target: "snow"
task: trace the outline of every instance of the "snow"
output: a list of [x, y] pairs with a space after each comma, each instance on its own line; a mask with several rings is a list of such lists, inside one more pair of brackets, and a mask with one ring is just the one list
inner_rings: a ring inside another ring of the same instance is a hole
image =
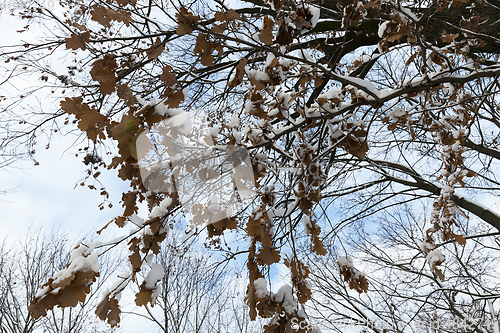
[[232, 128], [238, 127], [239, 125], [239, 117], [235, 114], [233, 114], [230, 121], [227, 125], [227, 127]]
[[342, 90], [340, 89], [332, 89], [320, 95], [319, 94], [318, 98], [331, 99], [342, 99], [341, 93], [342, 95]]
[[145, 220], [134, 213], [135, 214], [130, 215], [128, 218], [129, 221], [138, 226], [140, 226], [144, 225]]
[[209, 131], [211, 136], [213, 137], [217, 137], [219, 132], [219, 129], [217, 125], [213, 125], [215, 126], [211, 127]]
[[382, 38], [384, 33], [387, 28], [388, 23], [392, 22], [390, 21], [386, 21], [384, 22], [379, 26], [378, 33], [379, 38]]
[[341, 256], [338, 260], [338, 264], [343, 267], [351, 268], [355, 267], [353, 265], [353, 261], [351, 257], [349, 256]]
[[268, 53], [266, 60], [266, 67], [270, 65], [275, 58], [275, 57], [272, 53]]
[[44, 289], [39, 290], [35, 296], [37, 299], [37, 297], [41, 297], [48, 293], [50, 288], [48, 287], [50, 286], [47, 286], [43, 288]]
[[289, 93], [283, 92], [285, 93], [281, 92], [277, 94], [277, 98], [279, 101], [283, 100], [283, 107], [287, 109], [290, 107], [291, 96]]
[[268, 75], [265, 71], [257, 70], [250, 70], [246, 68], [245, 68], [247, 75], [251, 78], [253, 78], [259, 81], [269, 81], [270, 79]]
[[[419, 20], [417, 16], [408, 8], [401, 6], [399, 6], [398, 10], [399, 10], [405, 15], [408, 17], [410, 17], [413, 21], [417, 21]], [[403, 19], [403, 16], [402, 18], [400, 14], [399, 16]], [[406, 21], [406, 18], [404, 18], [404, 21]]]
[[269, 116], [271, 117], [275, 116], [279, 113], [279, 109], [277, 108], [275, 108], [271, 110], [268, 113]]
[[277, 293], [272, 295], [272, 296], [276, 302], [281, 303], [282, 301], [282, 305], [284, 309], [287, 314], [292, 314], [297, 305], [296, 301], [294, 300], [292, 291], [292, 287], [288, 285], [285, 285], [281, 286]]
[[173, 108], [171, 109], [166, 107], [162, 100], [157, 99], [150, 101], [147, 105], [155, 106], [155, 112], [160, 115], [163, 116], [168, 116], [172, 117], [181, 114], [186, 112], [183, 109]]
[[420, 245], [420, 249], [423, 253], [427, 253], [435, 249], [435, 245], [426, 241], [423, 241]]
[[348, 81], [352, 84], [356, 86], [356, 88], [364, 89], [369, 91], [372, 94], [378, 97], [380, 93], [381, 92], [377, 89], [376, 89], [374, 85], [371, 81], [367, 81], [360, 78], [347, 76], [340, 76], [343, 78]]
[[313, 57], [305, 50], [301, 49], [296, 51], [296, 56], [299, 58], [307, 60], [313, 62], [315, 61]]
[[309, 5], [307, 8], [310, 10], [308, 11], [312, 14], [311, 23], [313, 29], [317, 24], [320, 17], [320, 8], [318, 7]]
[[149, 218], [153, 218], [160, 217], [164, 215], [168, 212], [168, 209], [166, 209], [170, 206], [172, 202], [172, 198], [171, 197], [167, 197], [157, 206], [153, 209], [149, 216]]
[[259, 278], [254, 281], [255, 295], [258, 298], [263, 298], [269, 295], [269, 292], [267, 288], [267, 280], [264, 278]]
[[[188, 135], [192, 132], [192, 125], [190, 113], [182, 111], [182, 113], [180, 113], [171, 117], [166, 120], [165, 119], [165, 124], [167, 127], [171, 127], [175, 128], [181, 133], [187, 136]], [[172, 109], [168, 109], [166, 110], [170, 110]]]
[[393, 119], [403, 117], [407, 115], [408, 113], [407, 111], [399, 107], [395, 107], [387, 114], [389, 118]]
[[302, 223], [304, 227], [304, 229], [307, 234], [311, 234], [312, 225], [311, 220], [309, 215], [304, 214], [302, 218]]
[[[99, 272], [99, 266], [98, 257], [96, 253], [90, 253], [97, 247], [103, 243], [97, 242], [93, 242], [88, 244], [81, 244], [73, 250], [70, 261], [68, 267], [54, 274], [53, 279], [54, 280], [52, 284], [56, 285], [67, 279], [71, 278], [75, 272], [79, 271], [86, 272], [88, 271]], [[38, 293], [40, 297], [45, 294], [49, 289], [44, 289]], [[42, 292], [45, 290], [44, 294]]]
[[290, 67], [291, 65], [292, 60], [290, 59], [280, 59], [278, 64], [286, 68]]
[[428, 253], [427, 257], [426, 255], [426, 260], [431, 268], [433, 268], [440, 263], [444, 262], [445, 258], [445, 257], [439, 249], [436, 249]]
[[145, 287], [150, 290], [156, 287], [157, 282], [161, 280], [162, 279], [164, 275], [164, 271], [163, 266], [159, 264], [155, 263], [151, 264], [151, 269], [148, 273], [144, 281], [145, 281]]

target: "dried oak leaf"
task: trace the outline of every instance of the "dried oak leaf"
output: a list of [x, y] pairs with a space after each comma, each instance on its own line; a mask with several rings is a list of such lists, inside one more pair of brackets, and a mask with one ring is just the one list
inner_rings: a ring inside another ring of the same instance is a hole
[[124, 161], [130, 157], [137, 160], [136, 139], [141, 129], [140, 124], [141, 124], [141, 120], [133, 115], [125, 114], [119, 122], [112, 122], [110, 126], [107, 127], [108, 133], [109, 136], [118, 141], [118, 146], [120, 155]]
[[148, 58], [149, 60], [153, 59], [158, 58], [165, 49], [165, 48], [160, 38], [158, 37], [157, 37], [152, 47], [147, 50]]
[[175, 73], [172, 72], [172, 68], [170, 66], [166, 65], [162, 70], [162, 74], [160, 78], [165, 84], [165, 85], [170, 87], [177, 83], [177, 79]]
[[218, 43], [211, 42], [207, 34], [201, 33], [197, 37], [194, 52], [197, 54], [201, 55], [200, 60], [201, 64], [205, 66], [212, 66], [215, 60], [212, 55], [212, 53], [218, 45]]
[[459, 35], [458, 33], [452, 34], [446, 34], [446, 31], [443, 31], [443, 35], [441, 36], [440, 37], [441, 40], [446, 43], [450, 43], [454, 42], [454, 41]]
[[341, 263], [337, 262], [338, 266], [339, 266], [340, 272], [344, 279], [344, 281], [349, 283], [349, 288], [355, 290], [360, 294], [368, 291], [369, 284], [367, 278], [354, 268], [355, 267], [341, 265]]
[[71, 37], [65, 39], [67, 49], [71, 49], [75, 50], [79, 49], [86, 50], [86, 43], [89, 42], [90, 38], [90, 32], [86, 31], [80, 34], [71, 34]]
[[116, 10], [102, 6], [97, 5], [93, 5], [91, 12], [91, 19], [97, 22], [106, 27], [110, 27], [111, 25], [110, 23], [112, 20], [122, 22], [127, 26], [129, 26], [131, 19], [131, 13], [126, 11]]
[[88, 138], [96, 142], [98, 135], [101, 139], [105, 139], [105, 135], [103, 129], [107, 122], [107, 118], [103, 115], [99, 113], [96, 109], [90, 108], [88, 104], [84, 103], [82, 97], [70, 98], [66, 97], [65, 100], [60, 102], [61, 109], [67, 113], [75, 115], [78, 120], [78, 128], [83, 131], [86, 131]]
[[207, 229], [209, 237], [210, 238], [211, 238], [218, 235], [222, 235], [225, 229], [234, 229], [238, 226], [238, 222], [236, 218], [232, 217], [228, 218], [227, 217], [225, 218], [217, 221], [207, 225]]
[[117, 67], [116, 61], [113, 55], [106, 54], [102, 59], [97, 60], [92, 64], [92, 68], [90, 72], [92, 79], [100, 83], [100, 89], [101, 93], [105, 94], [109, 94], [115, 91], [116, 85], [116, 77], [114, 72]]
[[138, 101], [131, 89], [125, 84], [123, 84], [117, 87], [117, 93], [118, 97], [124, 100], [127, 106], [132, 107], [132, 106], [137, 104], [139, 102]]
[[461, 245], [461, 246], [465, 246], [466, 244], [466, 239], [463, 235], [459, 235], [455, 234], [453, 236], [455, 241]]
[[135, 251], [130, 255], [129, 256], [129, 261], [131, 264], [134, 271], [139, 271], [142, 265], [142, 260], [139, 252], [139, 248], [137, 247]]
[[185, 99], [184, 93], [182, 90], [178, 89], [177, 91], [171, 92], [166, 95], [167, 99], [164, 103], [166, 106], [167, 104], [169, 108], [178, 108], [181, 103], [184, 102], [184, 97]]
[[187, 10], [186, 8], [182, 7], [181, 6], [180, 11], [180, 12], [175, 15], [177, 19], [177, 21], [179, 25], [177, 29], [176, 28], [176, 33], [179, 35], [183, 35], [188, 34], [192, 32], [194, 27], [198, 22], [200, 18]]
[[148, 304], [149, 302], [153, 307], [154, 305], [152, 297], [153, 291], [153, 290], [146, 288], [146, 283], [145, 281], [141, 284], [140, 289], [140, 290], [136, 295], [136, 297], [135, 302], [137, 306], [144, 306]]
[[130, 3], [133, 7], [134, 5], [135, 7], [137, 0], [117, 0], [117, 4], [124, 6], [125, 6]]
[[257, 261], [261, 266], [264, 265], [270, 265], [274, 263], [276, 263], [280, 261], [280, 253], [276, 248], [272, 247], [264, 247], [260, 249], [259, 248], [259, 252], [256, 257]]
[[233, 79], [226, 84], [230, 88], [237, 86], [243, 82], [243, 76], [245, 72], [245, 67], [248, 63], [248, 59], [244, 57], [239, 61], [237, 66], [236, 67], [236, 71], [235, 75]]
[[274, 25], [274, 21], [266, 15], [264, 18], [264, 26], [263, 28], [258, 35], [260, 41], [265, 44], [267, 45], [271, 45], [273, 41], [273, 33], [272, 35]]
[[214, 16], [215, 20], [220, 22], [225, 21], [232, 21], [236, 20], [240, 18], [240, 14], [235, 11], [236, 10], [231, 9], [226, 12], [216, 12]]
[[133, 215], [133, 214], [138, 212], [138, 208], [136, 202], [137, 197], [138, 193], [137, 191], [130, 191], [132, 192], [123, 193], [122, 196], [122, 206], [126, 208], [125, 209], [123, 216], [128, 216]]
[[106, 321], [113, 327], [117, 326], [120, 321], [120, 315], [121, 311], [119, 307], [118, 300], [112, 296], [111, 298], [109, 293], [99, 304], [96, 309], [95, 313], [101, 320]]
[[84, 302], [86, 298], [86, 295], [90, 293], [90, 287], [92, 283], [96, 281], [96, 277], [100, 274], [91, 270], [86, 271], [75, 271], [69, 276], [56, 284], [53, 284], [54, 280], [49, 278], [49, 282], [41, 287], [49, 287], [49, 291], [43, 295], [33, 299], [28, 308], [30, 314], [35, 320], [47, 314], [47, 310], [52, 310], [54, 306], [62, 307], [66, 307], [70, 306], [75, 307], [80, 302]]

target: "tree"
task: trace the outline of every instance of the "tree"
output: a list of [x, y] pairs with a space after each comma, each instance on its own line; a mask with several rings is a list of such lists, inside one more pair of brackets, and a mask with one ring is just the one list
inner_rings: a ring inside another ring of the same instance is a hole
[[[147, 314], [137, 313], [132, 314], [143, 316], [156, 323], [160, 332], [171, 333], [194, 332], [236, 332], [240, 333], [253, 332], [258, 328], [247, 320], [246, 310], [242, 308], [243, 299], [237, 289], [242, 289], [233, 273], [225, 269], [219, 269], [218, 263], [208, 250], [190, 242], [184, 243], [180, 241], [181, 237], [178, 231], [172, 230], [162, 245], [162, 249], [150, 266], [161, 265], [164, 269], [164, 275], [158, 283], [159, 292], [153, 306], [146, 305]], [[138, 282], [136, 287], [140, 287]]]
[[36, 319], [29, 314], [28, 309], [30, 302], [34, 299], [47, 278], [62, 270], [70, 259], [70, 252], [71, 248], [68, 238], [57, 231], [44, 235], [41, 229], [35, 230], [31, 229], [27, 231], [26, 238], [16, 246], [8, 246], [5, 238], [0, 251], [0, 333], [25, 333], [42, 331], [55, 333], [74, 332], [111, 332], [112, 330], [101, 324], [93, 314], [99, 293], [98, 287], [102, 284], [106, 277], [110, 275], [117, 263], [104, 263], [101, 270], [102, 278], [89, 295], [89, 297], [76, 308], [64, 308], [55, 310], [47, 317]]
[[[500, 11], [498, 1], [322, 1], [246, 0], [241, 3], [190, 1], [178, 2], [121, 0], [86, 4], [75, 1], [61, 1], [63, 16], [36, 4], [17, 14], [30, 21], [53, 21], [56, 27], [43, 43], [24, 43], [23, 47], [2, 52], [12, 78], [27, 70], [60, 89], [60, 111], [39, 114], [32, 122], [16, 117], [15, 135], [6, 135], [5, 148], [24, 141], [30, 148], [37, 133], [64, 122], [76, 124], [89, 144], [83, 149], [90, 182], [105, 168], [118, 170], [120, 178], [130, 182], [130, 191], [122, 195], [123, 214], [113, 221], [119, 228], [132, 221], [135, 229], [120, 241], [129, 243], [131, 271], [97, 308], [98, 315], [114, 326], [119, 322], [118, 296], [127, 283], [134, 280], [150, 253], [157, 255], [170, 223], [180, 223], [184, 217], [191, 221], [191, 235], [207, 236], [207, 242], [231, 258], [246, 253], [249, 280], [246, 300], [251, 318], [272, 318], [265, 328], [266, 332], [290, 330], [294, 322], [307, 319], [303, 306], [312, 296], [308, 279], [320, 274], [312, 269], [320, 259], [306, 260], [307, 253], [320, 257], [340, 248], [379, 259], [393, 243], [409, 246], [408, 261], [418, 259], [426, 265], [408, 273], [423, 274], [444, 289], [450, 275], [472, 283], [476, 273], [454, 272], [452, 268], [471, 265], [460, 257], [459, 252], [483, 255], [474, 248], [476, 238], [491, 242], [500, 230], [500, 215], [493, 209], [477, 202], [497, 196], [498, 130], [498, 31]], [[58, 285], [48, 282], [47, 293], [37, 297], [29, 308], [36, 317], [60, 303], [58, 297], [83, 299], [88, 286], [99, 272], [82, 267], [67, 271], [69, 278]], [[383, 294], [378, 274], [364, 276], [346, 252], [334, 257], [343, 281], [362, 296], [370, 297], [370, 286]], [[242, 204], [229, 215], [209, 190], [213, 180], [228, 174], [235, 178], [220, 191], [241, 190], [228, 201]], [[427, 207], [427, 217], [412, 221], [406, 229], [398, 229], [398, 218], [377, 226], [380, 217], [395, 216], [406, 204]], [[290, 269], [291, 284], [271, 293], [268, 287], [272, 268], [280, 262]], [[41, 66], [41, 61], [52, 54], [69, 54], [75, 61], [65, 70]], [[199, 123], [188, 120], [196, 112], [201, 113], [211, 131], [186, 139], [182, 137]], [[145, 305], [152, 301], [157, 279], [144, 279], [137, 294]], [[390, 232], [391, 242], [385, 243], [371, 231], [348, 237], [362, 223], [367, 228]], [[397, 315], [365, 302], [361, 306], [375, 310], [370, 316], [398, 319]], [[223, 241], [229, 234], [242, 235], [237, 244], [247, 246], [247, 250], [233, 251], [235, 245]], [[198, 140], [196, 159], [189, 159], [187, 139]], [[139, 203], [146, 202], [151, 213], [143, 219], [137, 217]], [[447, 300], [438, 309], [452, 313], [463, 311]], [[494, 296], [494, 286], [481, 284], [481, 296]], [[297, 243], [305, 234], [309, 240], [306, 251], [298, 251]], [[148, 159], [163, 161], [162, 168], [147, 170]], [[395, 267], [393, 259], [380, 264], [385, 271]], [[408, 292], [412, 294], [419, 284], [407, 283]], [[251, 179], [243, 175], [246, 167], [252, 169]], [[394, 299], [397, 293], [392, 291], [381, 298]], [[243, 199], [241, 188], [254, 194]], [[78, 260], [92, 255], [83, 249]], [[147, 138], [150, 146], [137, 144]], [[106, 145], [116, 143], [115, 150]]]

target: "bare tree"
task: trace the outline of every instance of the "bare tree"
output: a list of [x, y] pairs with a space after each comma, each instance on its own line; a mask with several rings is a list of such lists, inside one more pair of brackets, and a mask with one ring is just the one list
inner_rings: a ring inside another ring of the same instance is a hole
[[[94, 315], [95, 306], [99, 293], [98, 288], [94, 289], [85, 302], [80, 304], [75, 308], [63, 308], [54, 310], [49, 316], [36, 320], [28, 313], [28, 307], [31, 301], [37, 294], [48, 277], [65, 268], [70, 258], [71, 244], [67, 237], [56, 230], [46, 234], [40, 229], [29, 229], [21, 242], [12, 244], [11, 238], [5, 239], [0, 250], [0, 333], [14, 333], [47, 332], [58, 333], [109, 332], [114, 331], [101, 323]], [[115, 262], [102, 263], [102, 276], [96, 287], [100, 286], [113, 271], [116, 264]]]
[[[153, 306], [147, 305], [146, 310], [147, 314], [132, 312], [128, 314], [147, 318], [158, 326], [158, 331], [168, 333], [174, 333], [195, 332], [199, 333], [210, 332], [233, 332], [244, 333], [255, 332], [260, 328], [258, 323], [251, 322], [247, 315], [248, 308], [243, 304], [243, 297], [245, 281], [241, 278], [235, 279], [225, 264], [226, 269], [221, 269], [219, 261], [213, 256], [218, 254], [188, 240], [183, 242], [179, 232], [171, 230], [163, 244], [162, 248], [151, 264], [160, 264], [164, 270], [164, 274], [158, 284], [159, 292]], [[148, 273], [147, 267], [144, 276]]]

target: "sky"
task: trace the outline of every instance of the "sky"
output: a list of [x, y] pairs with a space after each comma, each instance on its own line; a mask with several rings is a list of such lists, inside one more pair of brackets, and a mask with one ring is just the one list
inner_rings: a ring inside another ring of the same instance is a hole
[[[37, 145], [43, 148], [37, 150], [36, 158], [40, 165], [35, 166], [32, 160], [20, 160], [8, 168], [0, 170], [0, 192], [8, 191], [0, 196], [0, 243], [4, 238], [7, 244], [14, 244], [23, 238], [30, 227], [37, 228], [41, 227], [48, 231], [55, 228], [75, 241], [102, 227], [116, 216], [121, 214], [123, 209], [119, 203], [122, 193], [128, 189], [128, 185], [117, 177], [116, 169], [104, 172], [99, 178], [105, 185], [114, 207], [102, 210], [98, 207], [102, 200], [99, 191], [93, 191], [78, 185], [85, 176], [86, 166], [83, 162], [84, 153], [75, 157], [78, 146], [70, 148], [74, 136], [57, 134], [50, 140], [50, 149], [43, 149], [46, 143], [42, 137]], [[15, 22], [9, 15], [0, 15], [0, 30], [3, 34], [1, 45], [7, 45], [18, 41], [20, 35], [15, 33], [25, 22]], [[124, 315], [122, 321], [120, 332], [129, 333], [155, 331], [155, 326], [148, 321], [137, 316]], [[477, 200], [499, 212], [499, 201], [489, 196]], [[134, 305], [128, 305], [123, 311], [137, 311]], [[112, 238], [115, 234], [113, 226], [106, 237]], [[286, 271], [280, 269], [276, 274], [283, 276]], [[45, 103], [51, 103], [48, 99]]]
[[[0, 243], [14, 247], [24, 240], [29, 231], [41, 229], [43, 233], [49, 233], [55, 230], [61, 234], [67, 236], [71, 245], [84, 238], [95, 237], [95, 231], [101, 228], [115, 217], [124, 212], [120, 202], [122, 193], [128, 191], [129, 185], [117, 176], [117, 170], [103, 170], [99, 178], [110, 195], [109, 200], [114, 206], [110, 209], [106, 203], [104, 210], [98, 209], [103, 197], [98, 192], [78, 185], [86, 175], [87, 166], [83, 162], [84, 154], [75, 155], [80, 147], [86, 146], [76, 136], [81, 132], [77, 131], [73, 133], [52, 133], [49, 150], [44, 147], [50, 142], [45, 135], [40, 135], [37, 140], [36, 155], [37, 166], [31, 159], [20, 159], [6, 168], [0, 168]], [[146, 313], [143, 309], [135, 306], [133, 292], [126, 288], [120, 303], [122, 313], [119, 333], [156, 332], [158, 327], [149, 320], [126, 312]], [[3, 36], [0, 47], [30, 40], [36, 36], [44, 27], [31, 26], [26, 33], [16, 33], [26, 25], [26, 21], [19, 21], [4, 12], [0, 14], [0, 30]], [[38, 77], [34, 77], [32, 82], [21, 78], [9, 81], [10, 87], [5, 90], [5, 86], [0, 87], [0, 95], [10, 94], [16, 98], [24, 88], [31, 88], [40, 82]], [[57, 109], [57, 99], [40, 92], [30, 103], [40, 103], [44, 110]], [[99, 240], [104, 241], [126, 233], [112, 224]], [[276, 270], [276, 277], [286, 275], [283, 264]], [[63, 66], [58, 59], [47, 59], [55, 66]], [[144, 217], [147, 213], [142, 207], [139, 215]], [[110, 281], [112, 285], [116, 280], [114, 274]], [[244, 293], [245, 284], [240, 286]]]
[[[68, 237], [70, 244], [74, 243], [83, 238], [95, 236], [95, 232], [116, 216], [122, 213], [123, 209], [119, 203], [122, 193], [128, 189], [128, 184], [118, 178], [116, 170], [104, 171], [99, 178], [105, 185], [114, 207], [100, 210], [98, 206], [103, 201], [100, 193], [78, 185], [85, 176], [86, 166], [83, 162], [84, 155], [74, 156], [81, 144], [71, 147], [75, 139], [75, 135], [55, 133], [50, 141], [50, 149], [44, 149], [48, 142], [45, 136], [40, 136], [37, 140], [36, 160], [39, 164], [35, 166], [33, 160], [18, 160], [8, 167], [0, 169], [0, 243], [5, 242], [6, 246], [15, 246], [26, 237], [27, 231], [41, 228], [42, 232], [49, 233], [54, 230]], [[27, 33], [20, 34], [15, 32], [20, 29], [27, 23], [18, 21], [5, 13], [0, 13], [0, 30], [2, 34], [1, 46], [19, 43], [19, 39], [28, 40], [38, 32], [37, 27], [31, 27]], [[149, 321], [138, 316], [123, 314], [119, 332], [129, 333], [144, 332], [156, 332], [156, 326]], [[122, 312], [138, 311], [129, 292], [124, 294], [123, 300], [130, 299], [127, 306], [123, 306]], [[48, 99], [42, 94], [39, 98], [44, 108], [51, 108], [52, 99]], [[109, 232], [102, 240], [113, 238], [117, 233], [116, 228], [111, 227]], [[18, 81], [12, 85], [22, 89]], [[30, 82], [25, 82], [27, 88]]]

